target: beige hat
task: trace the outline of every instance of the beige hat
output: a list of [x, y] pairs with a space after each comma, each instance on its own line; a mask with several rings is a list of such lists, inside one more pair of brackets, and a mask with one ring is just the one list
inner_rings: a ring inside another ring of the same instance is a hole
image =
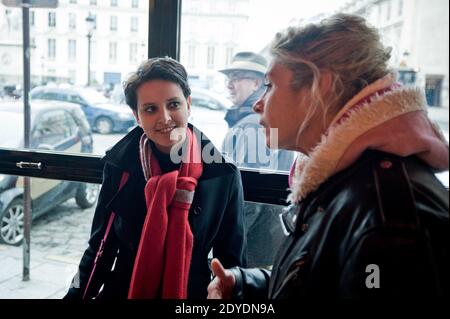
[[232, 72], [239, 71], [250, 71], [255, 72], [262, 76], [264, 75], [267, 69], [267, 63], [266, 59], [262, 56], [258, 54], [251, 52], [238, 52], [233, 58], [229, 67], [225, 69], [218, 71], [227, 75]]

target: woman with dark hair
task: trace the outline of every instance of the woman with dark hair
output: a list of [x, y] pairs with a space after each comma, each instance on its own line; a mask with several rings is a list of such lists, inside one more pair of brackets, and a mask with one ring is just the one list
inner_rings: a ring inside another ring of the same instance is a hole
[[133, 111], [139, 125], [109, 150], [104, 158], [105, 165], [102, 187], [94, 217], [89, 245], [80, 262], [79, 269], [66, 298], [206, 298], [206, 289], [211, 277], [208, 261], [210, 251], [228, 266], [244, 266], [246, 262], [246, 243], [243, 222], [243, 194], [239, 171], [235, 166], [224, 161], [208, 139], [188, 123], [191, 101], [186, 71], [181, 64], [170, 58], [155, 58], [143, 62], [137, 71], [130, 76], [124, 87], [126, 101]]
[[275, 260], [273, 270], [234, 268], [225, 270], [216, 259], [212, 261], [213, 272], [217, 275], [208, 288], [210, 298], [228, 298], [233, 296], [271, 298], [331, 297], [340, 298], [441, 296], [449, 293], [449, 203], [448, 192], [435, 176], [435, 172], [449, 170], [449, 147], [439, 129], [427, 116], [427, 107], [422, 88], [400, 86], [387, 66], [391, 51], [383, 46], [376, 29], [367, 25], [363, 18], [351, 15], [337, 14], [316, 24], [289, 29], [275, 38], [271, 50], [273, 61], [266, 75], [266, 92], [254, 106], [254, 110], [261, 115], [260, 123], [266, 128], [266, 142], [271, 145], [269, 130], [278, 129], [278, 147], [300, 152], [290, 175], [291, 205], [282, 215], [282, 222], [287, 234]]

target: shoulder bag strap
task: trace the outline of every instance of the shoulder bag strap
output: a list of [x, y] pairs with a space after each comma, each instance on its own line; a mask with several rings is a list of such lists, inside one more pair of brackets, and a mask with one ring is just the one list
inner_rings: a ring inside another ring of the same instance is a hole
[[[105, 232], [104, 236], [100, 243], [93, 265], [91, 273], [83, 294], [83, 299], [86, 299], [89, 288], [97, 266], [97, 264], [104, 251], [105, 243], [112, 227], [115, 217], [115, 213], [111, 212]], [[119, 187], [119, 191], [120, 191], [127, 181], [129, 176], [129, 172], [123, 172], [120, 183]]]

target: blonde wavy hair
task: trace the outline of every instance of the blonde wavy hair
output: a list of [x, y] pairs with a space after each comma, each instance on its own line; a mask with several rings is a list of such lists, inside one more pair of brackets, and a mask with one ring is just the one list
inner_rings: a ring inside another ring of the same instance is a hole
[[[366, 86], [389, 73], [387, 63], [390, 58], [391, 48], [385, 48], [381, 42], [379, 32], [373, 27], [369, 26], [362, 17], [346, 14], [336, 14], [315, 24], [310, 24], [303, 27], [290, 27], [283, 32], [276, 35], [271, 45], [271, 52], [275, 63], [280, 63], [293, 72], [293, 78], [292, 89], [297, 90], [307, 88], [312, 102], [308, 109], [305, 120], [300, 127], [297, 137], [297, 143], [299, 137], [317, 110], [317, 108], [321, 108], [324, 115], [323, 122], [328, 116], [336, 114], [343, 105]], [[332, 79], [330, 93], [323, 97], [319, 90], [322, 72], [329, 72]]]

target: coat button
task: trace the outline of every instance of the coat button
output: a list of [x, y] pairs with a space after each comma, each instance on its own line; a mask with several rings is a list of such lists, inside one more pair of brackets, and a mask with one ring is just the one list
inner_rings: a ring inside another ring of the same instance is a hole
[[194, 210], [194, 214], [197, 215], [199, 215], [201, 213], [202, 209], [201, 207], [197, 206]]
[[323, 207], [319, 206], [317, 209], [317, 212], [322, 213], [325, 211]]
[[307, 224], [302, 224], [300, 227], [300, 228], [302, 232], [306, 232], [306, 230], [307, 230], [309, 225]]
[[391, 161], [387, 160], [384, 160], [380, 162], [380, 167], [384, 169], [390, 169], [392, 166], [393, 165]]

